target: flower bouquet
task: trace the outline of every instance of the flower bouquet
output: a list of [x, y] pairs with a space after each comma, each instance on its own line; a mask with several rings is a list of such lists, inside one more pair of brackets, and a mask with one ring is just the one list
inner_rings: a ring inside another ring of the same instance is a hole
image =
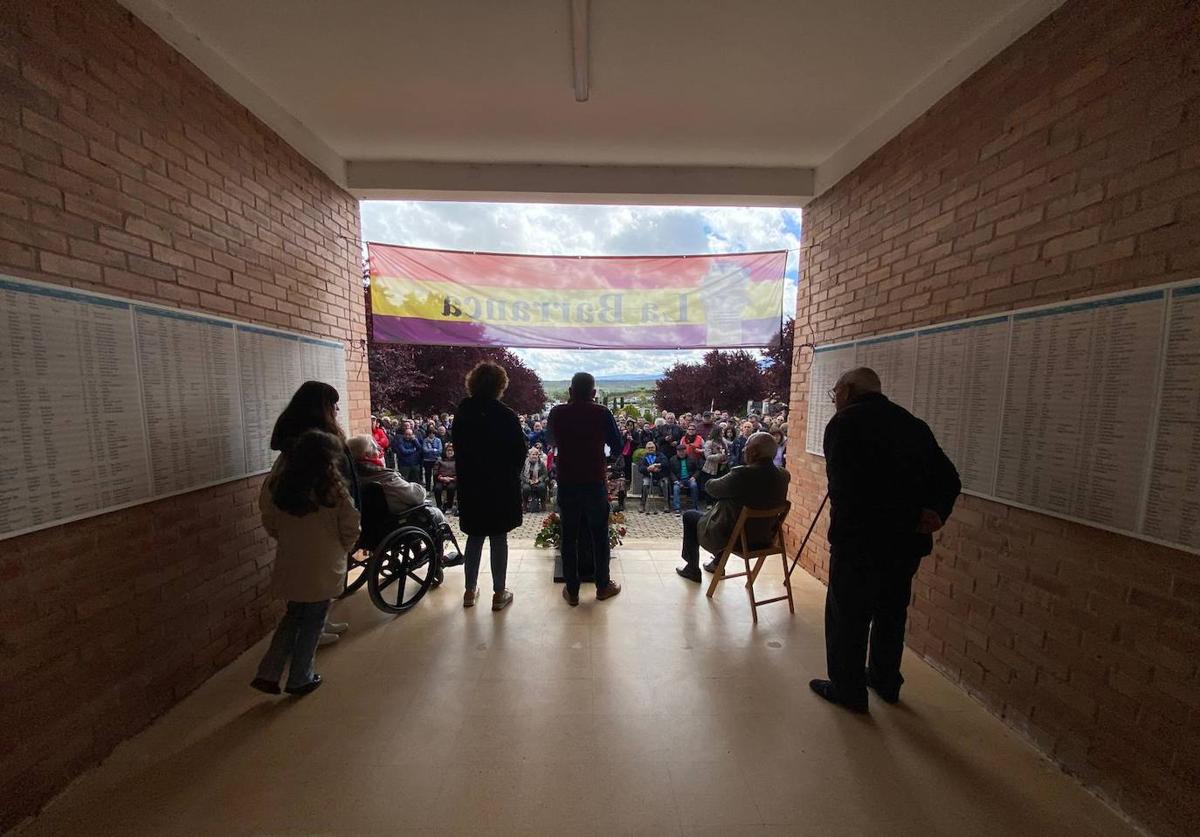
[[[543, 519], [541, 528], [535, 536], [535, 546], [541, 548], [560, 548], [562, 538], [561, 521], [558, 513], [552, 512]], [[627, 533], [624, 514], [620, 512], [610, 512], [608, 527], [608, 532], [610, 548], [614, 548], [623, 542], [623, 538]]]

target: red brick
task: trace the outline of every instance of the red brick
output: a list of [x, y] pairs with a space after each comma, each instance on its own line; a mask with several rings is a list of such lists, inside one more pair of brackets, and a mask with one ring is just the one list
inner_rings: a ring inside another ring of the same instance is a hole
[[[1072, 0], [1049, 22], [1041, 25], [990, 64], [806, 208], [802, 244], [807, 292], [799, 296], [796, 314], [820, 344], [1028, 305], [1192, 277], [1200, 270], [1200, 150], [1194, 104], [1200, 67], [1190, 50], [1200, 13], [1183, 3], [1148, 14], [1133, 0]], [[984, 500], [964, 497], [918, 577], [910, 617], [909, 645], [1116, 805], [1123, 805], [1154, 833], [1183, 837], [1191, 822], [1165, 813], [1190, 809], [1170, 766], [1179, 763], [1188, 718], [1196, 739], [1196, 659], [1200, 652], [1200, 568], [1180, 552]], [[823, 461], [802, 453], [789, 457], [794, 507], [785, 537], [794, 550], [814, 509], [799, 500], [823, 494]], [[789, 434], [797, 451], [803, 446], [809, 356], [799, 357], [793, 379]], [[820, 578], [827, 578], [827, 542], [814, 536], [802, 564]]]
[[73, 258], [66, 257], [61, 255], [43, 250], [40, 256], [39, 263], [42, 270], [55, 276], [86, 280], [99, 283], [102, 279], [101, 269], [99, 265]]

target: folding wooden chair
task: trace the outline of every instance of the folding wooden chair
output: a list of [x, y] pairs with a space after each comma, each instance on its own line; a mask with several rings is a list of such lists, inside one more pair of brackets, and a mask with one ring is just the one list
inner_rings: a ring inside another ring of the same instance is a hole
[[[787, 600], [789, 611], [794, 614], [794, 605], [790, 583], [790, 577], [782, 533], [782, 524], [790, 509], [790, 502], [785, 502], [782, 506], [764, 510], [759, 510], [743, 507], [728, 541], [718, 559], [717, 566], [707, 591], [707, 597], [712, 598], [719, 582], [729, 579], [747, 577], [745, 586], [751, 603], [753, 619], [757, 624], [757, 606]], [[767, 558], [779, 554], [784, 572], [783, 582], [787, 595], [761, 600], [755, 598], [754, 584]], [[767, 547], [750, 549], [747, 540], [746, 523], [751, 520], [771, 520], [771, 534]], [[741, 572], [725, 574], [726, 561], [733, 555], [743, 558], [745, 570]], [[755, 562], [751, 569], [751, 559]]]

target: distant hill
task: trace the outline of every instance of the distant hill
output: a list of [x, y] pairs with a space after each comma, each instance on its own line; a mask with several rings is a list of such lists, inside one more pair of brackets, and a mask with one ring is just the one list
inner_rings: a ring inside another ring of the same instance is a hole
[[[662, 375], [646, 375], [606, 376], [597, 378], [597, 388], [605, 398], [623, 398], [626, 403], [636, 405], [640, 408], [649, 408], [653, 406], [653, 396], [656, 382]], [[566, 401], [569, 380], [543, 381], [545, 390], [553, 401]]]
[[[662, 374], [645, 375], [603, 376], [596, 378], [598, 385], [609, 385], [640, 384], [656, 382]], [[559, 387], [566, 388], [569, 384], [569, 379], [549, 380], [543, 382], [545, 387]]]

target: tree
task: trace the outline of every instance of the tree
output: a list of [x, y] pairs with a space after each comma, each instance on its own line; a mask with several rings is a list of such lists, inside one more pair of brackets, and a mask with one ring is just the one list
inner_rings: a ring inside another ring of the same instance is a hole
[[657, 383], [655, 391], [655, 402], [659, 407], [676, 413], [702, 411], [710, 408], [735, 412], [743, 411], [748, 400], [762, 400], [767, 386], [757, 361], [747, 351], [721, 352], [713, 349], [704, 355], [701, 363], [677, 363], [669, 369]]
[[525, 364], [519, 357], [507, 350], [497, 350], [503, 356], [497, 360], [506, 368], [509, 379], [509, 386], [503, 399], [512, 409], [521, 414], [538, 413], [544, 408], [548, 399], [541, 380], [536, 373]]
[[402, 405], [429, 385], [430, 377], [418, 366], [413, 346], [371, 342], [368, 351], [371, 408], [373, 413], [385, 409], [397, 411], [398, 405]]
[[764, 361], [763, 374], [766, 386], [765, 397], [788, 403], [790, 399], [791, 379], [794, 346], [795, 320], [789, 317], [780, 333], [772, 341], [771, 345], [762, 351]]
[[372, 402], [372, 409], [428, 414], [452, 410], [465, 395], [465, 377], [477, 363], [487, 360], [504, 366], [510, 382], [502, 400], [518, 413], [539, 412], [544, 406], [547, 399], [541, 380], [522, 360], [507, 350], [498, 348], [426, 346], [373, 343], [369, 348]]

